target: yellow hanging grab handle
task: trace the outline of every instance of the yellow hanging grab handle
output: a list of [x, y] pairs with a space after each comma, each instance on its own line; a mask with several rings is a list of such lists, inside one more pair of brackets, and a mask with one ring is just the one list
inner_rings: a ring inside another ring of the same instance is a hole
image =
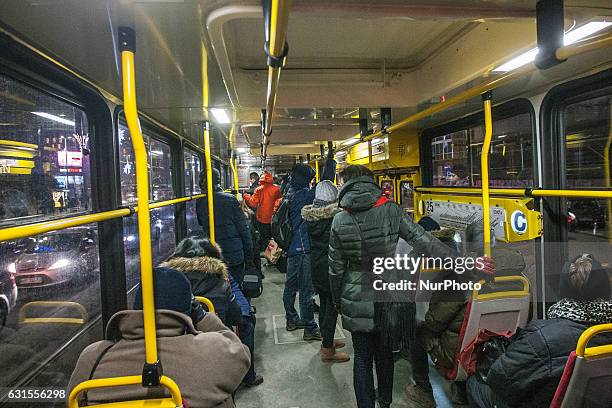
[[489, 179], [488, 157], [492, 138], [492, 110], [491, 106], [492, 94], [490, 90], [482, 95], [483, 101], [485, 124], [485, 130], [484, 141], [481, 154], [481, 173], [482, 195], [483, 216], [484, 238], [484, 256], [491, 257], [491, 235], [490, 212]]
[[[86, 391], [94, 389], [116, 387], [142, 384], [142, 376], [138, 375], [133, 376], [128, 376], [108, 378], [88, 380], [77, 385], [71, 392], [68, 399], [68, 408], [79, 408], [78, 399], [79, 395]], [[177, 384], [171, 379], [165, 376], [161, 376], [160, 380], [160, 384], [166, 388], [170, 393], [175, 407], [182, 407], [182, 397]], [[100, 406], [106, 405], [105, 403]]]
[[215, 314], [215, 309], [214, 305], [211, 300], [206, 297], [200, 296], [196, 296], [196, 298], [199, 302], [207, 306], [209, 312]]

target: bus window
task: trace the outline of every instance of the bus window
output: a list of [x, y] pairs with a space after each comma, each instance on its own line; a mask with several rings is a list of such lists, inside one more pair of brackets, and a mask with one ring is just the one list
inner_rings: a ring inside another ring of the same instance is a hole
[[384, 195], [389, 199], [393, 201], [395, 196], [395, 184], [394, 180], [382, 180], [381, 182], [381, 186], [382, 194]]
[[[564, 108], [562, 116], [564, 135], [566, 189], [610, 189], [609, 171], [611, 164], [609, 151], [612, 143], [610, 94], [569, 104]], [[612, 255], [610, 251], [610, 200], [586, 199], [566, 199], [568, 230], [568, 246], [570, 258], [585, 253], [591, 253], [605, 267], [612, 265]]]
[[7, 227], [22, 223], [40, 221], [53, 218], [66, 217], [68, 213], [89, 210], [91, 195], [89, 141], [87, 117], [84, 112], [76, 107], [0, 74], [0, 120], [2, 132], [0, 136], [0, 227]]
[[[185, 167], [185, 195], [193, 195], [202, 193], [199, 184], [199, 180], [201, 169], [201, 161], [199, 156], [194, 152], [187, 148], [184, 153]], [[201, 230], [197, 220], [196, 209], [196, 200], [186, 202], [186, 213], [187, 235], [192, 235]]]
[[[494, 120], [492, 143], [489, 158], [490, 176], [490, 187], [525, 187], [533, 185], [533, 169], [532, 146], [533, 135], [530, 112], [525, 112], [508, 117]], [[481, 123], [455, 132], [434, 137], [431, 143], [433, 174], [433, 186], [440, 186], [477, 187], [481, 186], [480, 165], [480, 159], [484, 135], [484, 128]]]
[[414, 209], [414, 195], [413, 182], [405, 180], [400, 182], [399, 191], [400, 189], [400, 204], [404, 211], [412, 212]]
[[[151, 201], [163, 201], [171, 199], [175, 196], [172, 183], [171, 162], [171, 150], [170, 145], [143, 134], [148, 153], [150, 195]], [[175, 219], [174, 206], [167, 206], [151, 210], [150, 217], [153, 264], [157, 265], [164, 260], [175, 250]], [[123, 238], [125, 255], [126, 285], [129, 294], [128, 298], [131, 302], [135, 286], [140, 280], [139, 247], [139, 240], [137, 216], [135, 214], [123, 220]], [[133, 149], [128, 128], [120, 123], [118, 132], [120, 151], [122, 199], [124, 204], [134, 203], [136, 199], [136, 178]]]

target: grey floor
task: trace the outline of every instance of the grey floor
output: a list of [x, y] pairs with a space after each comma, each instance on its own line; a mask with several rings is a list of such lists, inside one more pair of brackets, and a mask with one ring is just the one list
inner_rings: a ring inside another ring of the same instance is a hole
[[[301, 340], [302, 331], [286, 332], [282, 298], [285, 276], [272, 267], [265, 268], [264, 293], [260, 298], [252, 300], [257, 311], [255, 364], [257, 372], [264, 376], [264, 384], [253, 388], [242, 388], [237, 391], [236, 400], [238, 408], [309, 408], [313, 407], [334, 408], [355, 408], [356, 404], [352, 381], [352, 362], [338, 364], [322, 363], [318, 354], [320, 342], [307, 343]], [[393, 408], [407, 407], [404, 391], [405, 385], [411, 383], [411, 365], [403, 359], [396, 363], [395, 370]], [[439, 376], [435, 369], [431, 366], [430, 375], [438, 407], [453, 407], [447, 396], [449, 392], [450, 384]], [[339, 320], [335, 338], [346, 340], [347, 346], [344, 350], [352, 356], [353, 351], [349, 332], [342, 330]]]

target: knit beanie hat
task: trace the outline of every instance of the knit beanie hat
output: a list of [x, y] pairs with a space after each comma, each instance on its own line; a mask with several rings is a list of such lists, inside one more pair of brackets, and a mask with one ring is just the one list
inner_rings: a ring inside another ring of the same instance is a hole
[[[169, 268], [158, 267], [153, 269], [154, 299], [156, 309], [165, 309], [191, 315], [192, 291], [191, 285], [188, 279], [184, 274]], [[142, 288], [139, 284], [135, 297], [134, 304], [134, 310], [142, 310], [143, 306], [142, 297]]]
[[328, 205], [333, 203], [337, 201], [338, 195], [338, 189], [331, 181], [327, 180], [323, 180], [316, 185], [315, 198], [313, 203], [314, 207], [320, 207]]

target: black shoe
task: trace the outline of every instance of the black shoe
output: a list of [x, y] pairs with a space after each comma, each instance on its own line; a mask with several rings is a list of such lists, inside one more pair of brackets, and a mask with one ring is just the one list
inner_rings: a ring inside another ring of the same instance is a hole
[[312, 304], [313, 302], [313, 312], [318, 314], [320, 311], [320, 307], [313, 298]]
[[299, 323], [291, 322], [287, 321], [286, 326], [286, 330], [291, 332], [299, 329], [304, 329], [305, 326], [301, 323]]
[[262, 375], [256, 374], [252, 379], [248, 380], [247, 379], [243, 380], [242, 384], [247, 387], [254, 387], [262, 384], [264, 380]]
[[303, 340], [306, 341], [321, 341], [322, 339], [320, 331], [318, 327], [316, 327], [312, 329], [305, 329], [304, 331]]

